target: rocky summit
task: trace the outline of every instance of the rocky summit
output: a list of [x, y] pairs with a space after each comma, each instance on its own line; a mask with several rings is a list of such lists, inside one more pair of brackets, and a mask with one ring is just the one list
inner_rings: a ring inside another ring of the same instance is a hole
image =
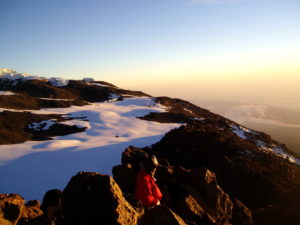
[[[71, 177], [63, 190], [43, 190], [49, 194], [41, 205], [38, 201], [25, 202], [24, 198], [18, 194], [0, 194], [0, 225], [47, 225], [99, 225], [103, 224], [138, 225], [174, 224], [185, 225], [283, 225], [300, 225], [299, 211], [300, 193], [300, 156], [291, 151], [284, 145], [274, 140], [267, 134], [250, 129], [214, 113], [183, 100], [166, 97], [152, 97], [142, 92], [121, 89], [109, 83], [92, 79], [76, 80], [65, 80], [57, 78], [42, 78], [5, 70], [0, 77], [0, 118], [0, 145], [6, 145], [33, 141], [49, 140], [56, 136], [68, 135], [74, 133], [89, 132], [90, 127], [72, 125], [71, 121], [87, 121], [89, 117], [79, 114], [40, 114], [35, 111], [50, 108], [84, 107], [94, 103], [115, 101], [121, 105], [134, 104], [124, 100], [136, 97], [151, 98], [148, 108], [159, 105], [159, 110], [150, 110], [144, 115], [140, 115], [140, 107], [130, 114], [142, 121], [151, 121], [162, 124], [176, 123], [178, 127], [167, 132], [161, 140], [147, 147], [128, 146], [122, 149], [121, 163], [111, 168], [112, 177], [95, 171], [87, 172], [81, 171]], [[135, 198], [135, 181], [142, 161], [149, 155], [156, 155], [159, 163], [155, 177], [163, 195], [160, 205], [151, 210], [145, 210]], [[126, 137], [115, 133], [114, 139], [119, 140]], [[113, 119], [114, 114], [109, 114], [109, 119]], [[122, 111], [122, 115], [129, 116], [128, 113]], [[90, 136], [96, 136], [91, 131]]]

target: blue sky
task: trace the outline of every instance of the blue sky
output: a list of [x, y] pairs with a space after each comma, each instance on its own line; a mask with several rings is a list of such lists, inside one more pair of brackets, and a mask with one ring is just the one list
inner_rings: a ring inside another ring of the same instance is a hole
[[[300, 95], [295, 84], [300, 85], [300, 68], [299, 64], [300, 50], [300, 1], [292, 0], [156, 0], [0, 0], [0, 30], [0, 67], [12, 68], [18, 71], [45, 76], [56, 76], [72, 78], [92, 77], [114, 83], [123, 87], [144, 89], [158, 95], [167, 94], [185, 96], [205, 95], [218, 99], [226, 93], [230, 92], [229, 99], [237, 95], [249, 95], [256, 90], [263, 95], [263, 91], [252, 86], [260, 80], [264, 85], [269, 79], [274, 79], [274, 86], [267, 88], [266, 92], [275, 91], [280, 85], [293, 91], [286, 93], [284, 97], [294, 96], [292, 101], [300, 100]], [[224, 93], [212, 94], [210, 85], [223, 89]], [[190, 88], [203, 90], [203, 92], [188, 92]], [[186, 92], [176, 92], [180, 84]]]

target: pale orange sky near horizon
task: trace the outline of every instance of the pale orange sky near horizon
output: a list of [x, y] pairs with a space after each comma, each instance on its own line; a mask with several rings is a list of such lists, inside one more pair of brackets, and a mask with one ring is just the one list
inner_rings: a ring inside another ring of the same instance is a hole
[[243, 52], [239, 54], [234, 54], [201, 59], [190, 59], [187, 63], [181, 62], [173, 64], [165, 62], [159, 66], [151, 68], [126, 68], [122, 71], [114, 71], [117, 73], [128, 76], [118, 76], [115, 73], [112, 78], [118, 77], [110, 81], [123, 88], [140, 90], [155, 96], [159, 96], [163, 95], [181, 98], [188, 100], [206, 100], [233, 101], [250, 104], [265, 104], [279, 106], [285, 108], [291, 108], [300, 110], [300, 64], [297, 59], [300, 59], [300, 48], [294, 48], [289, 51], [284, 50], [274, 55], [266, 51], [262, 54], [255, 55], [254, 52]]

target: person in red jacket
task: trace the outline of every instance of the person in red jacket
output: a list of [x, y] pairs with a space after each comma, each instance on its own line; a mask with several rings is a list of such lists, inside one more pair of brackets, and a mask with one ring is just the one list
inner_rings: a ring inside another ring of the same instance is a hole
[[144, 206], [148, 209], [160, 204], [160, 200], [162, 199], [162, 194], [160, 190], [155, 181], [156, 181], [154, 177], [155, 172], [158, 165], [158, 161], [154, 155], [148, 157], [145, 161], [141, 163], [141, 169], [138, 174], [136, 181], [136, 188], [135, 193], [137, 198], [142, 204]]

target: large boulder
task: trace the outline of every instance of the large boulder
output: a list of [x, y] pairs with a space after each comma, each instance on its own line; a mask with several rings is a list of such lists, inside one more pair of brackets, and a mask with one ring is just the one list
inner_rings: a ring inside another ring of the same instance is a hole
[[137, 223], [138, 214], [124, 198], [121, 190], [113, 178], [107, 175], [102, 175], [98, 173], [90, 172], [80, 172], [70, 180], [63, 192], [63, 206], [65, 214], [65, 223], [68, 225], [81, 225], [86, 224], [91, 225], [108, 224], [129, 225], [133, 225]]
[[179, 216], [170, 209], [168, 207], [162, 206], [158, 206], [146, 212], [145, 213], [141, 218], [140, 224], [143, 225], [186, 225], [186, 224], [180, 216]]
[[120, 165], [114, 166], [112, 172], [114, 180], [115, 180], [122, 190], [123, 192], [130, 193], [134, 193], [136, 181], [137, 174], [135, 170], [132, 168], [131, 164], [126, 164], [124, 165]]
[[125, 149], [125, 150], [122, 154], [122, 158], [121, 160], [123, 165], [126, 164], [131, 164], [134, 170], [138, 170], [140, 167], [140, 162], [144, 160], [148, 157], [148, 153], [147, 153], [139, 148], [138, 148], [134, 146], [129, 146], [129, 147]]
[[204, 221], [209, 224], [213, 224], [218, 225], [228, 224], [232, 216], [233, 204], [228, 194], [224, 192], [221, 188], [217, 183], [216, 177], [214, 173], [205, 168], [200, 169], [196, 169], [192, 170], [187, 174], [186, 182], [186, 191], [194, 198], [189, 198], [188, 207], [194, 212], [196, 207], [198, 213], [194, 215], [197, 216], [196, 221]]

